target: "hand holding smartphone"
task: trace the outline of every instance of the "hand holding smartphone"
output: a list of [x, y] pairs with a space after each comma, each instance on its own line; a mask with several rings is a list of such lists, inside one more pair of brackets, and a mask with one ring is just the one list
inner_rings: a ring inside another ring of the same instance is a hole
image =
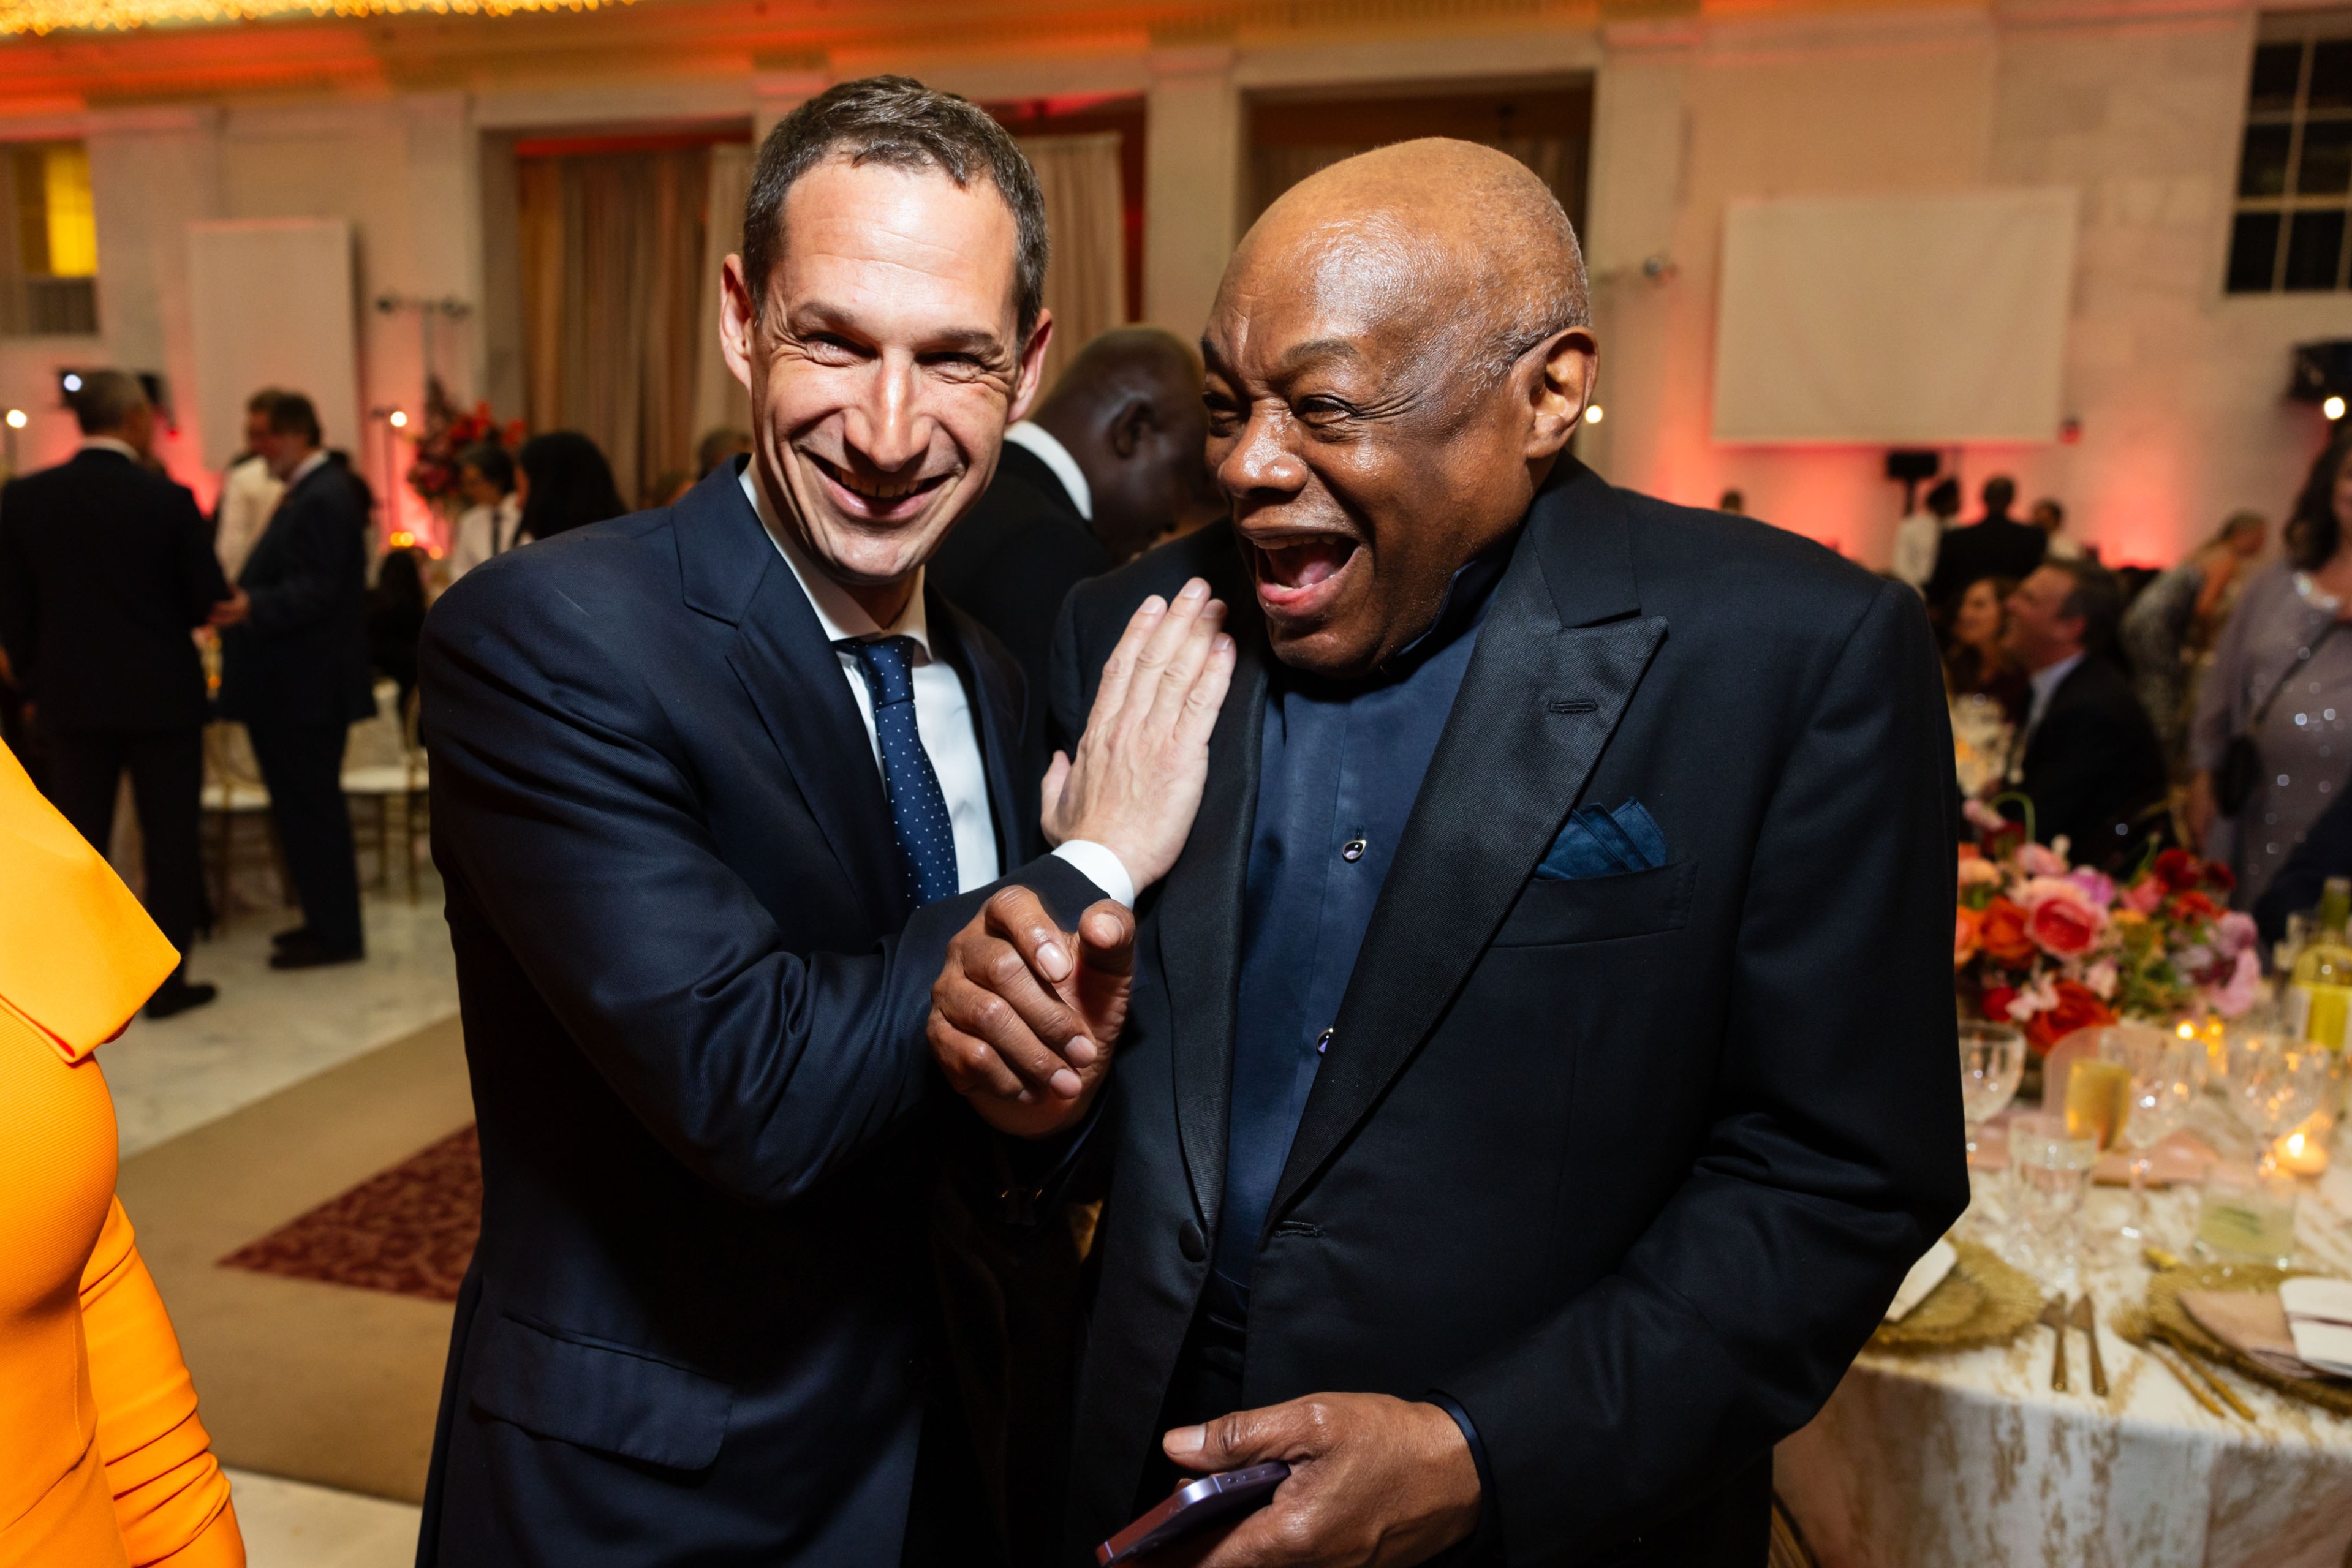
[[1144, 1553], [1170, 1544], [1211, 1525], [1231, 1520], [1264, 1505], [1282, 1481], [1291, 1474], [1288, 1463], [1274, 1461], [1215, 1474], [1189, 1483], [1096, 1549], [1099, 1568], [1129, 1563]]

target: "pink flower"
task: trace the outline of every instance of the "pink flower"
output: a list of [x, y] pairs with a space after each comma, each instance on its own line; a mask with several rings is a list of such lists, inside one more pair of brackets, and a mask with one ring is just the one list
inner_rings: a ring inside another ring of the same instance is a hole
[[2018, 864], [2030, 878], [2063, 878], [2071, 868], [2063, 854], [2050, 847], [2028, 842], [2021, 847], [2018, 856]]
[[2226, 1018], [2238, 1018], [2251, 1008], [2261, 992], [2261, 970], [2259, 961], [2252, 948], [2237, 953], [2234, 970], [2224, 984], [2207, 992], [2213, 1009]]
[[2258, 928], [2253, 919], [2243, 912], [2232, 911], [2223, 915], [2216, 924], [2214, 940], [2221, 951], [2227, 955], [2244, 956], [2255, 946], [2258, 936]]
[[2006, 820], [1981, 800], [1971, 798], [1964, 801], [1962, 809], [1965, 819], [1973, 826], [1983, 831], [1997, 831], [2010, 825]]
[[2083, 983], [2103, 1000], [2113, 1000], [2119, 982], [2119, 974], [2113, 962], [2102, 959], [2086, 967], [2083, 976]]
[[2091, 949], [2106, 925], [2105, 908], [2094, 904], [2083, 886], [2063, 876], [2034, 876], [2021, 890], [2020, 899], [2025, 912], [2027, 934], [2046, 952], [2062, 958], [2076, 956]]
[[2105, 910], [2116, 901], [2116, 887], [2112, 879], [2095, 869], [2085, 867], [2074, 869], [2066, 878], [2083, 889], [2095, 906]]
[[2133, 883], [2123, 893], [2122, 901], [2126, 907], [2144, 915], [2152, 915], [2160, 905], [2167, 893], [2166, 886], [2157, 878], [2149, 875]]

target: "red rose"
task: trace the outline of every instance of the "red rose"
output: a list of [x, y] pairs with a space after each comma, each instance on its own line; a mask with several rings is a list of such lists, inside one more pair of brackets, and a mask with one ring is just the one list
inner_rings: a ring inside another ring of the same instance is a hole
[[2225, 894], [2235, 890], [2235, 874], [2226, 864], [2217, 862], [2208, 862], [2205, 867], [2206, 880], [2209, 884]]
[[[2095, 941], [2101, 927], [2100, 916], [2086, 904], [2066, 897], [2053, 896], [2041, 900], [2028, 915], [2027, 928], [2034, 942], [2056, 957], [2073, 957], [2088, 950]], [[2200, 896], [2188, 894], [2184, 898]]]
[[2153, 873], [2168, 890], [2178, 892], [2196, 887], [2205, 877], [2206, 866], [2200, 860], [2183, 850], [2170, 849], [2160, 852], [2154, 862]]
[[2177, 894], [2169, 903], [2169, 912], [2173, 919], [2183, 924], [2217, 919], [2221, 911], [2213, 900], [2201, 892], [2190, 891]]
[[2015, 987], [1993, 987], [1983, 992], [1980, 1000], [1980, 1009], [1984, 1018], [1994, 1022], [2007, 1024], [2014, 1022], [2007, 1009], [2019, 993]]
[[2019, 966], [2032, 961], [2036, 943], [2027, 930], [2024, 911], [2011, 900], [1998, 895], [1985, 907], [1979, 936], [1979, 948], [1990, 957], [2005, 965]]
[[2059, 979], [2053, 988], [2057, 1000], [2054, 1006], [2032, 1016], [2024, 1025], [2030, 1048], [2037, 1056], [2045, 1055], [2057, 1041], [2081, 1029], [2108, 1026], [2117, 1021], [2117, 1015], [2087, 987], [2071, 979]]

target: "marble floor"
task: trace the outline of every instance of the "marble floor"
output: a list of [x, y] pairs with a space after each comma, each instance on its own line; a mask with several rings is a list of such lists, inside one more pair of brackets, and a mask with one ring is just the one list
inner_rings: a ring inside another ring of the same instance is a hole
[[[267, 968], [270, 933], [292, 923], [290, 915], [246, 915], [223, 937], [198, 946], [191, 960], [191, 977], [220, 985], [219, 1000], [161, 1023], [141, 1018], [98, 1055], [115, 1101], [124, 1155], [136, 1154], [454, 1014], [457, 1006], [454, 967], [437, 881], [428, 873], [414, 904], [400, 892], [368, 896], [365, 911], [369, 957], [357, 965], [282, 974]], [[246, 1471], [230, 1472], [250, 1568], [404, 1568], [414, 1562], [419, 1511], [414, 1506]]]

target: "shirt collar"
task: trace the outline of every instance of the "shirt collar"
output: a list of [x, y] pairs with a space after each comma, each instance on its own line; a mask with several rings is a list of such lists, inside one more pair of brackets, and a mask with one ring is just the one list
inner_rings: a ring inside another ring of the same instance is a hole
[[2046, 706], [2056, 690], [2086, 656], [2086, 652], [2079, 652], [2033, 673], [2028, 679], [2033, 695], [2033, 706], [2038, 710]]
[[1064, 444], [1040, 425], [1026, 420], [1011, 424], [1004, 434], [1005, 442], [1024, 447], [1044, 462], [1068, 494], [1076, 511], [1090, 523], [1092, 519], [1091, 488], [1085, 474]]
[[101, 434], [83, 437], [79, 447], [80, 451], [102, 451], [119, 455], [138, 464], [143, 461], [135, 448], [126, 442], [113, 436]]
[[299, 484], [311, 473], [329, 461], [329, 453], [323, 447], [315, 450], [303, 459], [288, 476], [284, 483], [289, 490]]
[[759, 519], [807, 598], [828, 643], [899, 634], [912, 638], [927, 661], [930, 654], [922, 568], [919, 569], [913, 592], [897, 622], [889, 627], [879, 626], [855, 599], [810, 559], [798, 540], [775, 515], [766, 495], [754, 477], [755, 460], [745, 465], [738, 478]]

